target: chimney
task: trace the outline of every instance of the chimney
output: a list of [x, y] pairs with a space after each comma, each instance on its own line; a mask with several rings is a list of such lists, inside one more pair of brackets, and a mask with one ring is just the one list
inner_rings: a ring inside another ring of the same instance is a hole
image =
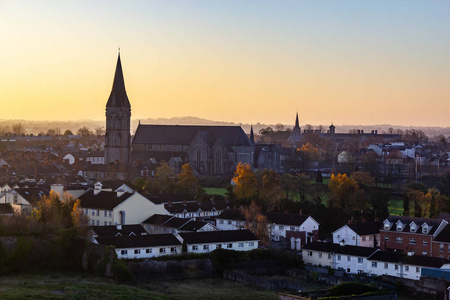
[[102, 188], [102, 184], [99, 182], [98, 182], [94, 184], [94, 195], [97, 195], [100, 191], [101, 193]]
[[122, 225], [116, 225], [117, 230], [122, 230]]
[[119, 190], [115, 193], [117, 193], [117, 197], [118, 197], [122, 196], [125, 192], [123, 190]]

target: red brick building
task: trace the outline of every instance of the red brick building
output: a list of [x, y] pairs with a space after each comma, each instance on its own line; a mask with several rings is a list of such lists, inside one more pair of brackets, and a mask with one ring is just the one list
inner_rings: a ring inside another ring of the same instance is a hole
[[[383, 222], [383, 227], [380, 231], [380, 247], [382, 251], [394, 251], [407, 254], [405, 253], [411, 252], [417, 255], [421, 255], [439, 257], [440, 245], [434, 245], [435, 238], [441, 233], [448, 223], [447, 221], [439, 219], [420, 218], [414, 217], [390, 216]], [[445, 252], [449, 251], [448, 249], [448, 245], [446, 245]], [[448, 243], [450, 245], [450, 239]], [[446, 258], [448, 256], [442, 256]]]

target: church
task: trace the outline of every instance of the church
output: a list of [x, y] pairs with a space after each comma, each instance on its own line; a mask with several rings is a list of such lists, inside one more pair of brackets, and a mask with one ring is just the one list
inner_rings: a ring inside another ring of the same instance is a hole
[[197, 176], [229, 176], [233, 174], [238, 163], [247, 163], [253, 166], [255, 149], [254, 142], [248, 137], [240, 126], [198, 126], [176, 125], [149, 125], [139, 124], [132, 140], [130, 133], [131, 105], [126, 93], [121, 61], [119, 54], [111, 93], [106, 105], [105, 161], [106, 166], [123, 166], [123, 170], [128, 169], [132, 165], [136, 165], [140, 162], [150, 162], [161, 161], [163, 157], [168, 163], [171, 158], [177, 158], [180, 164], [189, 163]]

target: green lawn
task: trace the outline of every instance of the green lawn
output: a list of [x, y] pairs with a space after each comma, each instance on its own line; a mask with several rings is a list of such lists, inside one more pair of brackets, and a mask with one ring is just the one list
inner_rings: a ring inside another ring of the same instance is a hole
[[219, 195], [226, 196], [226, 192], [227, 192], [226, 188], [220, 188], [206, 187], [202, 187], [206, 192], [207, 194], [214, 195], [214, 194]]
[[403, 215], [403, 201], [401, 200], [392, 200], [392, 198], [389, 202], [389, 206], [388, 208], [389, 210], [389, 214], [394, 215]]
[[153, 281], [146, 284], [142, 283], [136, 286], [116, 284], [112, 279], [93, 276], [86, 273], [76, 273], [74, 274], [28, 274], [0, 276], [0, 299], [107, 299], [111, 300], [120, 299], [177, 299], [181, 300], [194, 299], [254, 299], [273, 300], [278, 299], [277, 293], [240, 283], [230, 281], [220, 278], [204, 278], [200, 279]]

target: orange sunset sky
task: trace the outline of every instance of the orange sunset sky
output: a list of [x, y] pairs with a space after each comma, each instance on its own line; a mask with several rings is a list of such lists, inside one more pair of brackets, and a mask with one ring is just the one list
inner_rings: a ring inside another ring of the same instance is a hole
[[391, 124], [419, 126], [450, 126], [450, 1], [233, 1], [37, 1], [4, 1], [0, 2], [0, 119], [53, 120], [89, 119], [102, 120], [112, 83], [119, 46], [127, 91], [132, 107], [132, 119], [191, 116], [240, 123], [292, 124], [298, 110], [301, 124]]

